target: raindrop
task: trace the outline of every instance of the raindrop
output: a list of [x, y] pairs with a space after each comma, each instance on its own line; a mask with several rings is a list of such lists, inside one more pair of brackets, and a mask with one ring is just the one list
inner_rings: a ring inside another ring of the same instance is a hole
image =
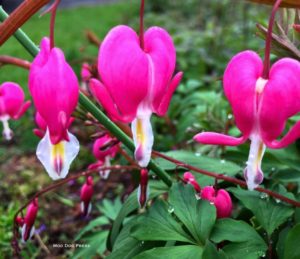
[[214, 202], [210, 201], [210, 204], [213, 205], [214, 205]]
[[282, 201], [279, 199], [275, 199], [276, 204], [277, 203], [280, 203]]
[[196, 157], [200, 157], [201, 155], [202, 154], [198, 152], [196, 153], [195, 154]]
[[232, 114], [228, 114], [227, 118], [229, 119], [227, 120], [231, 120], [233, 117], [233, 115]]
[[201, 198], [200, 194], [196, 193], [198, 194], [195, 194], [195, 198], [198, 200], [202, 199]]
[[267, 199], [269, 197], [268, 194], [264, 193], [261, 193], [260, 196], [261, 199]]
[[271, 170], [273, 172], [277, 169], [274, 167], [272, 167]]
[[221, 161], [220, 159], [220, 163], [223, 164], [226, 162], [223, 158]]
[[168, 213], [172, 214], [174, 211], [174, 207], [173, 206], [169, 206], [168, 211]]

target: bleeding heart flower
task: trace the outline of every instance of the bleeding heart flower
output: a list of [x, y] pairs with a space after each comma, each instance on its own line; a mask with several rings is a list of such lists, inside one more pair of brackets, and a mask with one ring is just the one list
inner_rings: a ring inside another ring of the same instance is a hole
[[90, 88], [93, 94], [102, 105], [114, 121], [118, 121], [126, 123], [132, 122], [132, 129], [133, 137], [136, 148], [135, 153], [135, 157], [141, 167], [146, 167], [150, 161], [153, 142], [153, 135], [150, 120], [152, 113], [162, 116], [166, 113], [173, 93], [178, 85], [182, 77], [182, 72], [178, 73], [172, 78], [175, 69], [176, 55], [174, 45], [170, 36], [164, 29], [157, 27], [152, 27], [147, 30], [144, 35], [144, 49], [140, 48], [139, 38], [135, 31], [129, 27], [121, 25], [114, 28], [110, 31], [103, 41], [100, 47], [98, 61], [98, 70], [101, 77], [101, 82], [95, 79], [90, 80]]
[[0, 87], [0, 120], [3, 124], [3, 135], [6, 140], [11, 140], [13, 135], [12, 131], [9, 127], [8, 121], [11, 119], [17, 120], [24, 114], [29, 107], [31, 103], [30, 101], [24, 102], [25, 96], [22, 88], [18, 84], [11, 82], [4, 82]]
[[25, 217], [24, 217], [22, 229], [22, 241], [25, 242], [29, 239], [31, 239], [33, 235], [35, 230], [34, 225], [35, 220], [38, 212], [38, 199], [36, 198], [28, 205]]
[[[105, 135], [99, 138], [94, 142], [93, 149], [93, 154], [98, 161], [96, 163], [89, 165], [89, 169], [93, 170], [102, 166], [106, 167], [110, 167], [111, 165], [111, 159], [114, 158], [119, 148], [119, 143], [117, 142], [113, 139], [107, 134], [105, 134]], [[102, 178], [107, 179], [109, 175], [110, 171], [111, 170], [104, 170], [100, 169], [99, 173]]]
[[81, 191], [80, 197], [81, 199], [81, 210], [84, 216], [88, 216], [91, 211], [92, 208], [91, 201], [94, 190], [93, 189], [93, 178], [90, 176], [88, 176], [84, 185], [82, 186]]
[[200, 193], [201, 192], [201, 188], [197, 181], [196, 180], [193, 174], [189, 172], [185, 172], [183, 176], [183, 179], [185, 183], [190, 184], [192, 185], [197, 193]]
[[50, 49], [49, 38], [44, 38], [41, 43], [41, 50], [34, 60], [31, 66], [29, 76], [29, 87], [37, 112], [47, 126], [47, 131], [37, 147], [37, 156], [46, 169], [50, 177], [54, 180], [65, 178], [69, 170], [70, 165], [79, 152], [79, 143], [75, 136], [69, 133], [68, 129], [72, 121], [71, 115], [77, 105], [79, 93], [79, 85], [75, 74], [66, 61], [63, 52], [57, 48]]
[[262, 79], [263, 67], [263, 63], [259, 56], [253, 51], [244, 51], [233, 57], [226, 69], [223, 80], [225, 94], [232, 107], [233, 113], [235, 117], [236, 125], [243, 135], [238, 138], [212, 132], [206, 132], [198, 134], [193, 138], [197, 141], [204, 144], [236, 146], [242, 144], [249, 138], [251, 142], [249, 157], [247, 163], [244, 174], [249, 189], [252, 190], [258, 186], [263, 180], [263, 173], [261, 169], [261, 162], [266, 146], [270, 148], [283, 148], [291, 143], [300, 136], [300, 122], [297, 122], [281, 140], [277, 140], [284, 130], [286, 121], [292, 116], [296, 114], [300, 111], [300, 63], [294, 59], [286, 58], [281, 59], [274, 64], [270, 71], [268, 80]]

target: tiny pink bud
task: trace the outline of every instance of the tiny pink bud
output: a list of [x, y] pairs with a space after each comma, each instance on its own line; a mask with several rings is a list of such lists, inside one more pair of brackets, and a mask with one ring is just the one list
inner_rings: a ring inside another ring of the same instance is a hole
[[80, 197], [81, 201], [81, 210], [84, 216], [86, 216], [90, 213], [91, 209], [91, 201], [94, 190], [93, 189], [93, 178], [90, 176], [88, 176], [84, 185], [82, 186], [81, 191]]
[[140, 184], [138, 188], [138, 201], [140, 205], [140, 206], [142, 209], [145, 205], [147, 201], [149, 192], [148, 183], [148, 170], [146, 169], [142, 169], [140, 172]]
[[300, 32], [300, 24], [294, 24], [293, 26], [294, 30], [298, 32], [299, 34]]
[[192, 185], [197, 193], [200, 193], [201, 192], [201, 188], [197, 181], [196, 180], [193, 174], [189, 172], [185, 172], [183, 176], [183, 179], [185, 183], [190, 184]]
[[21, 227], [23, 226], [24, 222], [24, 218], [20, 216], [17, 216], [16, 220], [15, 220], [17, 224]]
[[92, 75], [90, 71], [91, 71], [91, 68], [89, 64], [87, 63], [83, 63], [81, 69], [81, 76], [82, 80], [86, 82], [87, 81], [92, 77]]
[[23, 242], [25, 242], [33, 236], [34, 232], [34, 224], [38, 211], [38, 199], [36, 198], [28, 205], [25, 217], [24, 218], [24, 223], [22, 229], [22, 238]]
[[217, 212], [217, 218], [223, 218], [228, 217], [231, 215], [232, 209], [232, 203], [231, 198], [229, 194], [226, 190], [222, 189], [218, 190], [215, 190], [215, 188], [211, 186], [207, 186], [202, 189], [201, 194], [201, 198], [209, 201], [215, 205]]

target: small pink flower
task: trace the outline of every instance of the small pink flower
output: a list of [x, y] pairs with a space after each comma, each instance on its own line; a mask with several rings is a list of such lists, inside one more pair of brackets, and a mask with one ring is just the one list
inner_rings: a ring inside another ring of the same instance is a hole
[[263, 180], [263, 173], [261, 169], [261, 162], [266, 146], [270, 148], [282, 148], [287, 146], [300, 136], [300, 122], [297, 122], [281, 140], [277, 140], [285, 128], [286, 121], [292, 116], [296, 114], [300, 111], [300, 63], [294, 59], [286, 58], [281, 59], [274, 64], [271, 68], [268, 81], [262, 78], [263, 68], [263, 63], [260, 57], [254, 51], [244, 51], [233, 57], [226, 69], [223, 80], [225, 94], [232, 107], [233, 113], [235, 117], [236, 125], [243, 135], [238, 138], [212, 132], [204, 132], [197, 135], [193, 138], [197, 141], [204, 144], [236, 146], [244, 143], [247, 139], [251, 139], [250, 153], [244, 173], [248, 187], [251, 191], [258, 186]]
[[[93, 154], [98, 161], [95, 163], [89, 166], [89, 169], [95, 169], [101, 166], [108, 167], [112, 166], [111, 165], [111, 159], [115, 157], [117, 152], [119, 148], [119, 144], [114, 143], [114, 140], [107, 134], [105, 134], [105, 135], [99, 138], [94, 142], [93, 149]], [[107, 179], [109, 175], [110, 171], [111, 170], [104, 170], [100, 169], [99, 173], [102, 178]]]
[[10, 118], [16, 120], [20, 118], [26, 111], [29, 107], [31, 103], [29, 100], [25, 102], [25, 97], [23, 89], [17, 84], [12, 82], [4, 82], [0, 87], [0, 120], [3, 124], [3, 135], [6, 140], [11, 140], [13, 134], [10, 128], [8, 122]]
[[38, 199], [36, 198], [28, 205], [25, 217], [24, 218], [22, 229], [22, 241], [25, 242], [29, 239], [31, 239], [33, 235], [35, 230], [34, 225], [35, 220], [38, 212]]
[[162, 117], [166, 113], [172, 96], [182, 77], [182, 72], [177, 73], [172, 79], [175, 68], [176, 54], [174, 45], [170, 36], [164, 29], [157, 27], [152, 27], [147, 30], [144, 35], [144, 49], [140, 48], [139, 38], [135, 31], [127, 26], [122, 25], [113, 28], [104, 39], [100, 47], [98, 61], [98, 70], [101, 77], [101, 82], [93, 78], [90, 82], [90, 88], [93, 94], [102, 105], [113, 120], [125, 123], [132, 123], [132, 129], [135, 146], [135, 157], [141, 167], [146, 167], [150, 161], [153, 142], [153, 136], [150, 118], [153, 112]]
[[189, 172], [185, 172], [183, 176], [183, 178], [184, 182], [192, 185], [197, 193], [200, 193], [201, 192], [201, 188], [197, 181], [196, 180], [193, 174]]
[[47, 129], [43, 138], [40, 142], [37, 148], [37, 154], [38, 158], [44, 166], [51, 178], [55, 180], [65, 178], [69, 170], [70, 165], [79, 152], [79, 143], [75, 136], [69, 133], [68, 129], [72, 120], [71, 115], [77, 105], [79, 93], [79, 85], [75, 74], [66, 61], [63, 52], [57, 48], [50, 49], [49, 38], [44, 38], [41, 43], [41, 50], [32, 63], [29, 75], [29, 88], [37, 111], [40, 117], [40, 121], [43, 120], [42, 125], [47, 124]]
[[201, 198], [209, 201], [215, 205], [217, 213], [217, 218], [223, 218], [228, 217], [231, 215], [232, 209], [232, 203], [231, 198], [229, 194], [226, 190], [223, 189], [217, 190], [211, 186], [207, 186], [202, 189], [201, 194]]
[[296, 32], [300, 33], [300, 24], [294, 24], [293, 27]]
[[88, 176], [84, 185], [82, 186], [81, 191], [80, 197], [81, 199], [81, 210], [84, 216], [86, 216], [90, 214], [92, 208], [91, 201], [93, 194], [94, 190], [93, 189], [93, 178], [90, 176]]
[[146, 169], [141, 169], [140, 174], [140, 183], [138, 189], [137, 195], [139, 204], [142, 209], [145, 206], [148, 199], [149, 194], [148, 177], [148, 170]]

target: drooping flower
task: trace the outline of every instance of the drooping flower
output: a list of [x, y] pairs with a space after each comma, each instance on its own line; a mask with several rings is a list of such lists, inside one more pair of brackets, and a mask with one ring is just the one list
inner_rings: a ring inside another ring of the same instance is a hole
[[3, 135], [6, 140], [11, 140], [13, 135], [12, 131], [9, 126], [8, 121], [11, 119], [16, 120], [20, 118], [26, 111], [29, 107], [32, 102], [28, 101], [25, 102], [25, 97], [23, 89], [17, 84], [12, 82], [4, 82], [0, 87], [0, 120], [3, 125]]
[[79, 93], [79, 85], [75, 74], [66, 61], [63, 52], [56, 47], [51, 49], [48, 37], [44, 38], [41, 43], [41, 50], [32, 63], [29, 75], [29, 88], [37, 111], [47, 126], [47, 131], [37, 147], [37, 156], [47, 171], [50, 177], [55, 180], [66, 177], [71, 163], [77, 155], [79, 151], [79, 143], [75, 136], [69, 133], [68, 129], [72, 120], [71, 115], [77, 105]]
[[81, 211], [84, 216], [86, 216], [90, 213], [92, 208], [91, 201], [94, 190], [93, 189], [93, 178], [90, 176], [88, 176], [84, 185], [82, 186], [81, 191], [80, 197], [81, 199]]
[[141, 48], [138, 35], [130, 27], [121, 25], [112, 29], [105, 38], [100, 47], [98, 61], [98, 70], [101, 77], [101, 82], [93, 78], [90, 82], [90, 88], [93, 94], [105, 109], [112, 120], [131, 124], [135, 148], [135, 157], [140, 166], [146, 167], [150, 161], [153, 142], [153, 136], [150, 118], [153, 112], [162, 117], [166, 113], [173, 93], [178, 85], [182, 77], [182, 72], [178, 73], [172, 78], [175, 69], [176, 55], [174, 45], [170, 36], [164, 29], [157, 27], [152, 27], [147, 30], [144, 35], [144, 49]]
[[144, 168], [140, 170], [140, 183], [138, 187], [137, 195], [139, 204], [142, 209], [145, 205], [148, 199], [149, 194], [148, 177], [148, 170]]
[[300, 111], [300, 63], [294, 59], [288, 58], [281, 59], [272, 66], [270, 71], [268, 80], [263, 79], [262, 75], [263, 71], [263, 63], [260, 57], [254, 51], [244, 51], [233, 57], [226, 68], [223, 79], [224, 89], [225, 94], [232, 108], [235, 119], [236, 125], [243, 135], [239, 138], [212, 132], [204, 132], [196, 135], [194, 139], [203, 144], [222, 145], [235, 146], [244, 143], [247, 139], [251, 140], [250, 152], [244, 174], [249, 189], [251, 190], [257, 187], [263, 180], [263, 173], [261, 169], [261, 162], [266, 146], [270, 148], [283, 148], [295, 141], [300, 135], [300, 122], [296, 123], [290, 130], [281, 140], [277, 140], [285, 128], [286, 120]]
[[222, 189], [218, 190], [211, 186], [207, 186], [202, 189], [201, 194], [201, 198], [209, 201], [214, 204], [216, 208], [217, 216], [217, 218], [223, 218], [228, 217], [231, 215], [232, 209], [232, 203], [231, 198], [229, 194], [226, 190]]
[[201, 192], [201, 188], [197, 181], [196, 180], [193, 174], [189, 172], [185, 172], [183, 176], [183, 178], [184, 182], [192, 185], [197, 193], [200, 193]]
[[[89, 166], [89, 169], [94, 169], [98, 168], [102, 166], [106, 167], [110, 167], [111, 165], [111, 159], [115, 157], [117, 153], [119, 148], [119, 144], [115, 142], [115, 140], [111, 138], [108, 134], [106, 134], [94, 141], [93, 150], [93, 154], [98, 161], [95, 163]], [[110, 171], [110, 170], [106, 169], [104, 170], [100, 168], [99, 173], [102, 178], [107, 179], [109, 175]]]
[[25, 242], [29, 239], [31, 239], [33, 235], [35, 230], [34, 225], [35, 220], [38, 212], [38, 199], [36, 198], [28, 205], [25, 217], [24, 218], [22, 224], [23, 224], [22, 229], [22, 241]]
[[81, 79], [85, 82], [87, 82], [92, 76], [90, 70], [91, 69], [89, 64], [87, 63], [83, 63], [81, 69]]

